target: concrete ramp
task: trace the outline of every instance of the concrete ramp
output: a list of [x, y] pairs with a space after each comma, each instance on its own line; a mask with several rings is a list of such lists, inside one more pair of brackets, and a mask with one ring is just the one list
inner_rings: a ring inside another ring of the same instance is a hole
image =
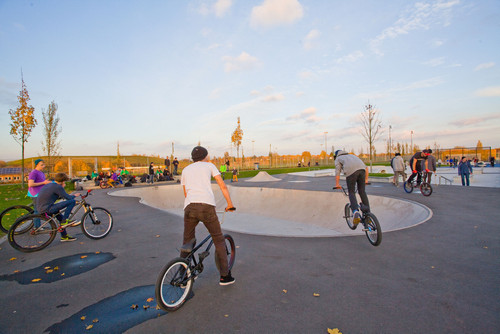
[[254, 177], [244, 181], [249, 182], [270, 182], [281, 181], [281, 179], [277, 178], [276, 178], [272, 176], [266, 172], [265, 171], [261, 171]]
[[[219, 215], [223, 220], [223, 230], [259, 235], [294, 237], [325, 237], [358, 235], [362, 233], [360, 228], [354, 231], [350, 230], [347, 226], [344, 217], [344, 207], [348, 200], [346, 196], [338, 192], [329, 192], [250, 187], [234, 187], [228, 186], [232, 199], [238, 211]], [[425, 222], [432, 217], [432, 211], [424, 205], [411, 201], [379, 196], [369, 196], [370, 203], [372, 212], [376, 215], [381, 225], [383, 233], [406, 228]], [[139, 197], [144, 204], [178, 215], [183, 217], [183, 205], [184, 199], [182, 187], [177, 185], [131, 188], [113, 192], [113, 196], [122, 196]], [[225, 201], [217, 185], [213, 187], [217, 202], [217, 210], [223, 211], [225, 205]]]

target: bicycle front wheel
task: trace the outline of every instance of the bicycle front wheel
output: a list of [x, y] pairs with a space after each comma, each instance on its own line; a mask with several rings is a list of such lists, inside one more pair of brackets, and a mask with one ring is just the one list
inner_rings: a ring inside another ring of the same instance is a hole
[[0, 230], [5, 233], [8, 233], [10, 227], [18, 218], [27, 214], [33, 214], [33, 208], [25, 205], [16, 205], [5, 209], [5, 210], [0, 213]]
[[420, 185], [420, 190], [423, 196], [429, 196], [431, 195], [433, 190], [431, 185], [428, 183], [425, 182]]
[[183, 258], [175, 258], [166, 265], [162, 270], [157, 280], [155, 287], [155, 294], [158, 306], [168, 312], [172, 312], [178, 310], [186, 301], [192, 289], [194, 280], [192, 276], [192, 273], [187, 260]]
[[39, 214], [37, 215], [30, 214], [20, 218], [10, 227], [8, 234], [8, 240], [11, 246], [16, 249], [23, 252], [32, 252], [40, 250], [48, 246], [54, 239], [57, 233], [57, 227], [54, 221], [44, 215]]
[[[225, 241], [225, 248], [227, 256], [228, 262], [228, 269], [231, 270], [234, 264], [235, 260], [235, 251], [236, 249], [235, 244], [233, 239], [230, 235], [226, 234], [224, 235]], [[215, 252], [215, 263], [218, 270], [220, 271], [220, 268], [218, 259], [217, 252]]]
[[356, 228], [356, 227], [353, 222], [353, 217], [351, 212], [350, 205], [348, 202], [345, 206], [344, 213], [344, 217], [346, 221], [348, 226], [351, 230], [355, 230]]
[[406, 193], [411, 193], [413, 190], [413, 185], [412, 183], [404, 182], [404, 185], [403, 186]]
[[112, 228], [113, 224], [113, 218], [110, 212], [106, 209], [99, 207], [94, 207], [96, 208], [91, 208], [91, 210], [85, 213], [82, 219], [81, 227], [83, 232], [88, 238], [95, 239], [100, 239], [106, 237], [110, 232]]
[[366, 215], [365, 222], [365, 233], [369, 241], [373, 246], [377, 246], [381, 243], [382, 239], [382, 231], [379, 223], [378, 220], [375, 215], [371, 213], [367, 213]]

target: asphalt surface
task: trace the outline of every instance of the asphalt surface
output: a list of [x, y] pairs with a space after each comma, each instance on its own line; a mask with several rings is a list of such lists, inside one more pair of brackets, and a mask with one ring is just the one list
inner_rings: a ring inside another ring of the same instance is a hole
[[[101, 240], [89, 240], [77, 226], [68, 232], [79, 239], [71, 243], [60, 243], [57, 238], [47, 249], [33, 253], [22, 253], [15, 250], [6, 242], [0, 244], [0, 333], [327, 333], [327, 329], [337, 328], [343, 333], [497, 333], [500, 329], [500, 225], [499, 188], [436, 186], [431, 197], [406, 192], [387, 183], [374, 183], [366, 189], [369, 194], [407, 199], [426, 205], [434, 212], [432, 218], [424, 223], [407, 229], [384, 233], [382, 245], [372, 247], [362, 232], [357, 236], [326, 238], [296, 238], [261, 236], [231, 232], [237, 244], [236, 263], [232, 271], [237, 283], [224, 287], [218, 286], [218, 273], [211, 257], [206, 260], [205, 270], [194, 284], [194, 295], [178, 312], [168, 313], [154, 309], [154, 284], [161, 269], [169, 260], [177, 256], [182, 238], [183, 223], [180, 217], [139, 203], [139, 199], [106, 195], [109, 190], [95, 190], [88, 202], [111, 210], [115, 224], [110, 235]], [[233, 186], [254, 187], [272, 187], [318, 191], [331, 191], [333, 177], [307, 178], [280, 174], [281, 182], [258, 183], [240, 182]], [[200, 225], [197, 234], [200, 239], [206, 235], [205, 228]]]

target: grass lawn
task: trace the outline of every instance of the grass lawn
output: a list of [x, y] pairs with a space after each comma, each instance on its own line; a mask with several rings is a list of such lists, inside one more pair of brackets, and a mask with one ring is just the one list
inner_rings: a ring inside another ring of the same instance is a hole
[[[28, 205], [32, 203], [32, 199], [26, 196], [27, 194], [27, 184], [23, 190], [20, 184], [9, 184], [5, 185], [0, 185], [0, 213], [7, 208], [16, 205]], [[6, 216], [2, 217], [2, 226], [9, 226], [13, 224], [18, 217], [14, 214]], [[74, 183], [68, 182], [65, 188], [67, 192], [72, 192], [74, 189]], [[0, 230], [0, 237], [5, 234]], [[8, 222], [5, 224], [4, 219]]]

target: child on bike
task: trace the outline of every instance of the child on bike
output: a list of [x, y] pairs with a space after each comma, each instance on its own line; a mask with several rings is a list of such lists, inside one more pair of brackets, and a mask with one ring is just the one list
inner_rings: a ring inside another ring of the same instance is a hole
[[[68, 176], [64, 173], [57, 173], [55, 176], [55, 181], [47, 184], [41, 189], [38, 195], [36, 206], [39, 213], [46, 213], [52, 215], [57, 213], [57, 218], [60, 222], [62, 227], [63, 226], [74, 222], [67, 220], [76, 202], [74, 198], [81, 195], [79, 194], [70, 195], [64, 190], [65, 182], [69, 180]], [[68, 235], [65, 229], [61, 233], [61, 242], [71, 241], [75, 241], [77, 238]], [[55, 203], [59, 198], [63, 198], [67, 200]], [[60, 212], [64, 209], [64, 213]]]
[[[367, 168], [361, 159], [354, 155], [341, 150], [337, 150], [334, 155], [336, 172], [336, 184], [335, 188], [340, 190], [340, 174], [343, 169], [346, 179], [350, 203], [350, 207], [353, 213], [353, 223], [355, 227], [361, 222], [361, 214], [359, 211], [360, 208], [362, 212], [370, 212], [370, 208], [368, 198], [365, 189], [365, 184], [368, 183], [368, 173]], [[361, 209], [359, 206], [355, 194], [355, 190], [356, 184], [361, 200]]]
[[[216, 249], [217, 257], [219, 262], [220, 278], [219, 285], [228, 285], [235, 282], [228, 267], [228, 263], [224, 237], [222, 233], [219, 221], [215, 210], [216, 204], [211, 184], [211, 178], [214, 177], [227, 203], [226, 212], [234, 209], [228, 190], [216, 166], [209, 161], [208, 151], [204, 147], [196, 146], [192, 151], [191, 155], [194, 162], [182, 170], [181, 183], [183, 187], [185, 199], [184, 206], [184, 229], [183, 244], [186, 244], [195, 239], [195, 229], [198, 223], [202, 221], [212, 237]], [[189, 254], [181, 250], [181, 257], [185, 257]]]

